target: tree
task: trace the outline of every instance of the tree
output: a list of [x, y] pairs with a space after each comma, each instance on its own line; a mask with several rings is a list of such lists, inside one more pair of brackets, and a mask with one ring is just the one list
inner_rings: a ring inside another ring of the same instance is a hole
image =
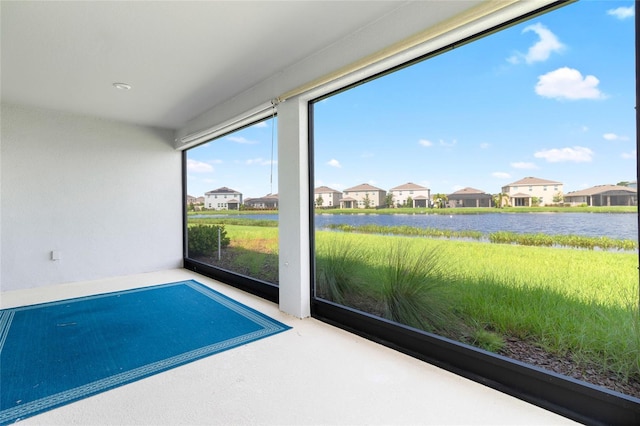
[[408, 196], [405, 203], [406, 205], [406, 207], [413, 208], [413, 201], [412, 197]]
[[629, 185], [630, 182], [626, 181], [622, 181], [615, 184], [618, 186], [625, 186], [625, 187]]
[[564, 198], [562, 192], [558, 191], [553, 197], [553, 202], [556, 203], [562, 203]]
[[319, 195], [317, 199], [315, 200], [316, 206], [317, 207], [322, 207], [324, 201], [322, 195]]
[[432, 197], [434, 204], [435, 207], [440, 208], [445, 208], [448, 200], [448, 196], [445, 194], [439, 193], [435, 193]]
[[393, 207], [393, 204], [394, 198], [392, 193], [387, 193], [385, 197], [385, 205], [388, 209], [389, 208]]
[[531, 198], [531, 205], [535, 207], [536, 207], [540, 205], [540, 198], [535, 196]]
[[494, 207], [499, 208], [503, 208], [506, 200], [508, 204], [508, 198], [507, 194], [500, 192], [502, 193], [494, 194], [493, 199]]
[[371, 208], [372, 201], [370, 198], [368, 193], [366, 193], [364, 200], [363, 199], [364, 203], [365, 209], [367, 209]]

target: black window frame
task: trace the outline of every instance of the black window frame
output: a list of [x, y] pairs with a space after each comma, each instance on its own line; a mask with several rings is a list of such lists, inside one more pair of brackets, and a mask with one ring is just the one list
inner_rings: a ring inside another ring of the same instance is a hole
[[[324, 99], [443, 53], [539, 15], [573, 2], [569, 0], [560, 0], [539, 9], [392, 68], [309, 101], [308, 106], [308, 138], [309, 190], [310, 196], [309, 211], [311, 314], [314, 318], [391, 348], [487, 386], [584, 424], [640, 424], [640, 399], [603, 388], [459, 342], [394, 322], [317, 297], [315, 293], [315, 231], [313, 202], [314, 180], [314, 104]], [[640, 74], [638, 70], [640, 62], [636, 54], [636, 99], [640, 98]], [[635, 16], [636, 46], [640, 46], [640, 26]], [[636, 149], [640, 138], [638, 126], [640, 115], [636, 107]], [[637, 165], [636, 178], [640, 173], [640, 166]]]
[[186, 201], [187, 193], [187, 153], [189, 150], [223, 137], [238, 131], [252, 126], [260, 122], [272, 119], [275, 126], [275, 120], [277, 114], [275, 112], [266, 117], [260, 118], [245, 125], [236, 128], [203, 142], [183, 150], [182, 153], [182, 186], [183, 222], [182, 226], [183, 240], [183, 268], [222, 282], [229, 285], [275, 303], [279, 303], [279, 289], [278, 285], [234, 272], [195, 260], [188, 257], [187, 230], [188, 224], [187, 205]]

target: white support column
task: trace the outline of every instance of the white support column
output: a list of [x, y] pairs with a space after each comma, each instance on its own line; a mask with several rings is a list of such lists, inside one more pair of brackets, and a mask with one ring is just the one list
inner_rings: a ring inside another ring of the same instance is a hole
[[307, 103], [294, 98], [278, 105], [278, 156], [279, 228], [279, 306], [281, 311], [299, 318], [310, 317], [310, 260], [309, 217], [308, 150]]

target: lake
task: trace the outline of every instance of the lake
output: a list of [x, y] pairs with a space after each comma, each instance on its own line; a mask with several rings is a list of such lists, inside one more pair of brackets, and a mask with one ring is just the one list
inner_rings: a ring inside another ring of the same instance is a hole
[[[499, 231], [509, 231], [517, 233], [543, 233], [553, 235], [564, 235], [571, 234], [585, 236], [605, 236], [618, 239], [627, 239], [638, 241], [638, 216], [634, 213], [498, 213], [443, 215], [437, 214], [366, 214], [315, 214], [315, 229], [323, 229], [332, 224], [346, 224], [354, 226], [368, 224], [374, 224], [386, 226], [408, 226], [420, 228], [431, 228], [453, 230], [473, 230], [488, 233]], [[254, 215], [241, 215], [240, 217], [250, 219], [278, 219], [276, 214], [256, 214]], [[230, 214], [223, 217], [238, 217]]]

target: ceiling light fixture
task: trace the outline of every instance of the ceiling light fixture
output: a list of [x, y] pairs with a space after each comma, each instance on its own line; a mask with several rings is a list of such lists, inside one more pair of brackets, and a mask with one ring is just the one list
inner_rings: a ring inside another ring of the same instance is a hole
[[132, 86], [126, 83], [116, 82], [117, 83], [113, 83], [113, 85], [116, 89], [123, 90], [129, 90], [133, 87]]

